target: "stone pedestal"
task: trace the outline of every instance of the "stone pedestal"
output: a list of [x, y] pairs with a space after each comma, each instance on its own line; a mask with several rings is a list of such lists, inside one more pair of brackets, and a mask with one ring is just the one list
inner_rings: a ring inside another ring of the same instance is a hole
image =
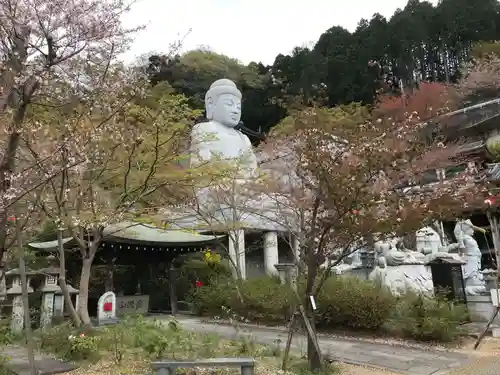
[[[246, 279], [245, 244], [245, 240], [244, 236], [245, 234], [243, 229], [233, 229], [228, 234], [228, 249], [229, 255], [232, 261], [237, 268], [239, 263], [239, 271], [241, 275], [242, 279]], [[232, 270], [235, 274], [236, 277], [236, 270]]]
[[[489, 294], [482, 294], [473, 296], [468, 294], [467, 299], [467, 307], [469, 314], [471, 320], [478, 322], [487, 322], [492, 316], [494, 312], [495, 308], [492, 301], [491, 295]], [[500, 317], [497, 316], [494, 323], [500, 323]]]
[[264, 234], [264, 261], [265, 271], [267, 275], [277, 275], [278, 273], [277, 269], [276, 269], [275, 265], [279, 263], [278, 242], [278, 236], [277, 232], [268, 232]]
[[369, 280], [375, 281], [388, 288], [394, 296], [399, 296], [411, 291], [420, 294], [433, 295], [433, 287], [432, 276], [427, 270], [425, 264], [402, 264], [398, 266], [388, 266], [383, 264], [374, 268], [369, 276]]

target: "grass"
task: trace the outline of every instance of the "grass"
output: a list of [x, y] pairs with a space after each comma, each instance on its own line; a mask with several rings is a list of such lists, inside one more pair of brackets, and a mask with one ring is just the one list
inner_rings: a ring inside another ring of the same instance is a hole
[[2, 355], [0, 355], [0, 375], [14, 375], [14, 373], [8, 368], [4, 365], [8, 362], [9, 359], [6, 357]]
[[[95, 330], [76, 330], [68, 324], [63, 324], [48, 330], [36, 332], [35, 336], [38, 349], [43, 352], [52, 354], [66, 360], [78, 363], [81, 367], [69, 374], [74, 375], [139, 375], [151, 373], [149, 365], [151, 361], [162, 359], [189, 359], [223, 357], [238, 357], [249, 356], [256, 359], [255, 375], [283, 374], [280, 369], [281, 361], [281, 349], [278, 343], [275, 347], [256, 344], [252, 339], [228, 340], [214, 334], [199, 333], [186, 331], [173, 319], [167, 323], [145, 320], [141, 317], [128, 317], [119, 324]], [[289, 368], [289, 374], [306, 375], [310, 374], [304, 360], [292, 356]], [[189, 374], [238, 374], [240, 369], [197, 369], [177, 370]], [[326, 370], [328, 375], [340, 372], [339, 367], [329, 365]]]

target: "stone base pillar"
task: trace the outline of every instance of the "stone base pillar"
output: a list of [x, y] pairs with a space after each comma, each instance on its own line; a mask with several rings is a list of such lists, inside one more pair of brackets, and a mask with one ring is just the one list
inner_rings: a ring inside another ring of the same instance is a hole
[[[231, 230], [228, 234], [228, 249], [229, 255], [235, 267], [239, 267], [239, 272], [242, 278], [242, 279], [246, 279], [246, 266], [244, 229], [237, 229]], [[233, 270], [235, 278], [237, 276], [236, 271], [237, 270]]]
[[24, 327], [24, 313], [22, 295], [13, 295], [12, 306], [11, 329], [11, 330], [16, 333], [22, 332]]
[[278, 240], [278, 236], [276, 232], [268, 232], [264, 234], [264, 263], [265, 271], [267, 275], [277, 275], [278, 273], [277, 269], [276, 269], [275, 265], [279, 263]]
[[55, 294], [53, 293], [43, 293], [41, 310], [40, 325], [42, 328], [51, 326], [52, 321], [54, 306], [54, 302]]

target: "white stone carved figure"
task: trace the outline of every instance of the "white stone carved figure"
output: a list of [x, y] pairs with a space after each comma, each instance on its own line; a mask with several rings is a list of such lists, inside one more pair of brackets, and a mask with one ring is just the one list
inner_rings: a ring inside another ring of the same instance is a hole
[[375, 243], [375, 249], [376, 253], [385, 257], [388, 266], [396, 266], [404, 264], [424, 264], [425, 260], [425, 256], [421, 253], [417, 251], [413, 251], [404, 247], [400, 238], [395, 237], [384, 241], [380, 240]]
[[351, 273], [349, 272], [355, 270], [362, 268], [361, 251], [366, 250], [363, 248], [359, 248], [352, 252], [344, 258], [343, 262], [332, 268], [332, 273], [339, 275]]
[[463, 276], [465, 281], [466, 293], [470, 295], [476, 295], [487, 292], [481, 271], [481, 252], [477, 243], [473, 236], [475, 231], [479, 231], [485, 233], [484, 229], [474, 226], [469, 218], [468, 220], [457, 220], [454, 230], [454, 234], [463, 253], [462, 259], [466, 262], [463, 266]]
[[406, 249], [402, 245], [401, 239], [395, 238], [384, 241], [377, 241], [375, 244], [375, 251], [378, 257], [377, 265], [369, 275], [369, 279], [378, 282], [389, 289], [393, 295], [399, 296], [409, 291], [425, 294], [433, 294], [433, 289], [432, 276], [425, 266], [425, 257], [422, 253]]
[[417, 250], [425, 255], [425, 262], [426, 264], [435, 259], [441, 258], [461, 260], [460, 254], [452, 252], [458, 249], [460, 245], [456, 243], [444, 246], [442, 242], [441, 237], [436, 230], [429, 226], [420, 229], [416, 233], [416, 242]]
[[242, 173], [242, 178], [249, 176], [257, 170], [257, 160], [248, 137], [236, 128], [241, 118], [241, 111], [242, 95], [232, 80], [224, 79], [219, 79], [211, 85], [205, 96], [205, 105], [208, 122], [199, 123], [194, 126], [191, 133], [191, 166], [197, 165], [202, 162], [219, 158], [226, 161], [237, 161]]
[[[226, 184], [229, 188], [219, 188], [223, 184], [201, 188], [196, 193], [200, 207], [208, 212], [219, 223], [236, 220], [244, 227], [259, 229], [277, 230], [279, 226], [270, 216], [275, 212], [273, 202], [258, 194], [252, 194], [248, 185], [256, 175], [258, 166], [256, 157], [249, 138], [236, 128], [240, 121], [241, 115], [242, 95], [233, 81], [226, 79], [219, 79], [211, 85], [205, 96], [205, 108], [208, 121], [196, 124], [193, 128], [191, 134], [191, 156], [190, 163], [193, 168], [204, 162], [216, 163], [221, 161], [233, 166], [237, 170], [232, 170], [235, 183]], [[218, 189], [217, 193], [213, 192]]]

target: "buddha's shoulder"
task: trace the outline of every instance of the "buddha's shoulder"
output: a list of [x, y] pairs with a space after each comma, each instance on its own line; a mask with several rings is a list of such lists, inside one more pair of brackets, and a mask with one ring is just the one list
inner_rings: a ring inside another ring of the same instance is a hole
[[209, 122], [204, 122], [198, 123], [193, 126], [192, 132], [196, 133], [215, 132], [221, 131], [216, 123], [212, 121], [207, 121]]

